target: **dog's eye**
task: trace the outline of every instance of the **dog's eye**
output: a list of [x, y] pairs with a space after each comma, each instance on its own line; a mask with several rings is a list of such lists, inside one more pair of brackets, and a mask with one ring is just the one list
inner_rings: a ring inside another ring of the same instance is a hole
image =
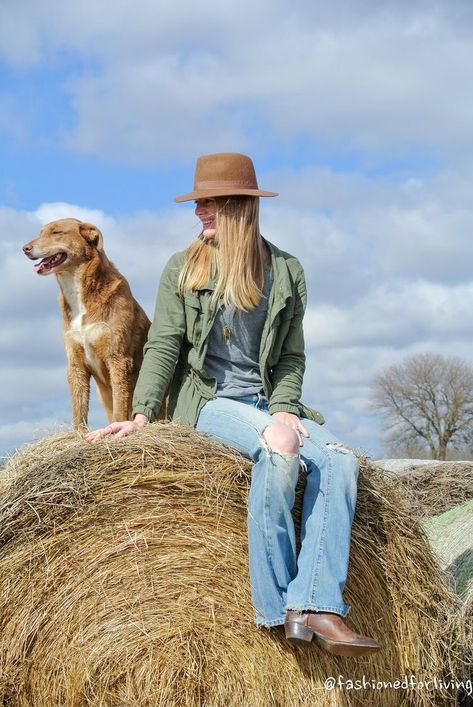
[[53, 229], [52, 234], [61, 234], [61, 231], [59, 230], [54, 230]]

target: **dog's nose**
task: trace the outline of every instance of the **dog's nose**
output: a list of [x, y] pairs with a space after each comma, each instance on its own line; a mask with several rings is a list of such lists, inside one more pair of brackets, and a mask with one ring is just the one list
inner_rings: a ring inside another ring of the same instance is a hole
[[30, 255], [29, 254], [33, 248], [33, 246], [29, 243], [28, 243], [24, 245], [22, 249], [25, 254], [28, 255]]

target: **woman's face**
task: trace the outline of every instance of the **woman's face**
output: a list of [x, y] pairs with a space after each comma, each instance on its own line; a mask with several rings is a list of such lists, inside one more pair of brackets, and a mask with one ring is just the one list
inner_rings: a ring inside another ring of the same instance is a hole
[[215, 226], [216, 204], [214, 199], [199, 199], [194, 203], [196, 204], [195, 211], [196, 216], [199, 218], [202, 224], [203, 232], [204, 239], [214, 239], [216, 231]]

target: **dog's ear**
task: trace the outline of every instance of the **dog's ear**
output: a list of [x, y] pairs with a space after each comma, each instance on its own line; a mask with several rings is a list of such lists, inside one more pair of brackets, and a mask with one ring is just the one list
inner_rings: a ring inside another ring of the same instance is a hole
[[94, 225], [89, 223], [80, 223], [79, 227], [80, 233], [91, 245], [95, 246], [98, 251], [103, 250], [103, 239], [101, 231]]

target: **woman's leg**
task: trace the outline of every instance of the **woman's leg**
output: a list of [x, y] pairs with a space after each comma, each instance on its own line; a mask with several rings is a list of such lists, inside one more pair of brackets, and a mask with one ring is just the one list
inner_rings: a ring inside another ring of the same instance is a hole
[[325, 427], [304, 419], [303, 423], [311, 436], [304, 439], [301, 455], [307, 466], [307, 481], [304, 493], [301, 523], [301, 547], [298, 559], [297, 575], [289, 585], [287, 593], [287, 609], [331, 612], [346, 616], [350, 608], [343, 602], [343, 591], [347, 574], [350, 547], [352, 522], [355, 510], [357, 486], [358, 465], [355, 455], [341, 444]]
[[358, 634], [350, 629], [342, 619], [348, 612], [349, 608], [343, 601], [343, 591], [347, 575], [351, 536], [351, 526], [355, 510], [358, 467], [356, 458], [352, 452], [339, 443], [327, 429], [307, 420], [302, 421], [310, 434], [310, 438], [304, 438], [302, 456], [308, 467], [307, 484], [304, 492], [301, 534], [302, 542], [298, 560], [297, 575], [288, 587], [285, 632], [288, 640], [308, 645], [314, 637], [324, 649], [336, 655], [353, 656], [367, 655], [378, 651], [381, 647], [377, 640]]
[[353, 453], [338, 446], [338, 441], [326, 428], [307, 420], [303, 421], [311, 436], [305, 439], [301, 450], [308, 472], [303, 504], [301, 531], [302, 544], [296, 568], [295, 537], [291, 512], [294, 502], [294, 492], [299, 470], [298, 454], [277, 452], [264, 441], [264, 430], [276, 421], [267, 413], [232, 399], [218, 398], [206, 404], [199, 417], [197, 430], [230, 445], [254, 461], [248, 511], [250, 576], [253, 599], [257, 614], [257, 623], [272, 625], [283, 623], [286, 608], [331, 611], [345, 617], [349, 609], [343, 601], [342, 595], [347, 573], [352, 523], [356, 500], [357, 461]]
[[[296, 485], [299, 472], [299, 453], [287, 449], [295, 449], [282, 438], [287, 430], [283, 429], [279, 445], [274, 444], [274, 434], [268, 435], [268, 439], [273, 438], [273, 446], [284, 450], [277, 453], [265, 440], [265, 429], [272, 426], [271, 434], [280, 426], [271, 415], [251, 405], [227, 398], [217, 398], [205, 404], [200, 414], [196, 427], [197, 431], [230, 445], [255, 462], [252, 470], [251, 485], [248, 506], [248, 526], [249, 562], [251, 589], [257, 624], [272, 626], [284, 623], [286, 612], [286, 593], [288, 585], [296, 575], [296, 549], [294, 528], [291, 511], [294, 503]], [[255, 403], [259, 405], [260, 396], [253, 396]]]

